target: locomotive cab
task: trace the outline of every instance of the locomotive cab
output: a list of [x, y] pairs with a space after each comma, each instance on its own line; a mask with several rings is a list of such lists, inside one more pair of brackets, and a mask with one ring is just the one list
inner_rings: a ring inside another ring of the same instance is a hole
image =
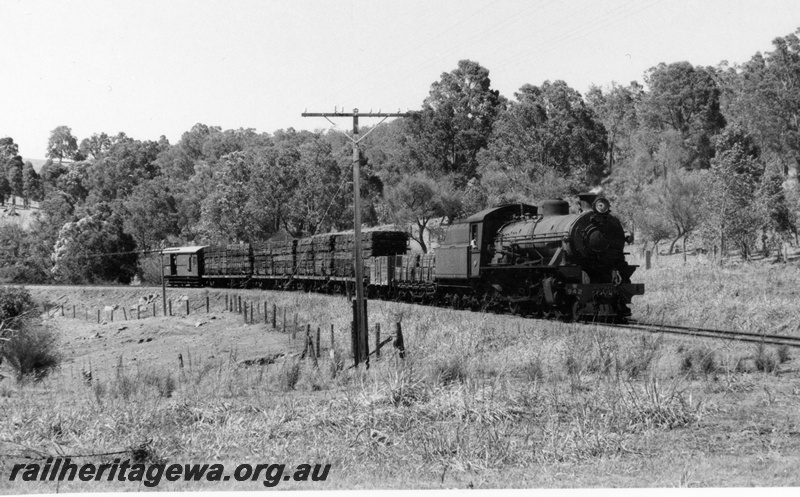
[[436, 279], [446, 285], [451, 284], [458, 286], [470, 285], [470, 280], [475, 280], [481, 277], [481, 268], [490, 264], [494, 245], [494, 238], [500, 227], [517, 217], [526, 216], [537, 216], [537, 207], [525, 204], [510, 204], [484, 210], [464, 219], [455, 221], [448, 227], [443, 241], [437, 250], [436, 267]]

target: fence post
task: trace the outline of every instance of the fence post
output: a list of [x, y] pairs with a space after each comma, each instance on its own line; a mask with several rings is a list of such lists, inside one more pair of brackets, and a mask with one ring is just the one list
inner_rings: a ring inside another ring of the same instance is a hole
[[297, 325], [298, 315], [296, 312], [294, 315], [294, 319], [292, 333], [292, 340], [295, 340], [296, 338]]
[[250, 310], [250, 321], [251, 323], [255, 323], [254, 318], [254, 309], [257, 304], [253, 304], [251, 301]]
[[157, 303], [153, 302], [153, 316], [155, 319], [156, 315], [156, 304]]
[[206, 313], [209, 313], [209, 306], [210, 308], [209, 301], [209, 297], [210, 296], [206, 295]]
[[320, 357], [321, 339], [321, 329], [318, 325], [316, 339], [316, 357], [318, 358]]
[[97, 313], [97, 323], [99, 324], [101, 322], [100, 317], [100, 312], [101, 312], [98, 308]]
[[283, 317], [282, 332], [285, 333], [286, 333], [286, 309], [284, 306], [283, 311]]
[[401, 322], [398, 321], [396, 324], [396, 337], [394, 343], [395, 348], [399, 351], [399, 355], [401, 359], [405, 359], [405, 353], [404, 340], [403, 338]]
[[311, 336], [310, 329], [310, 323], [307, 329], [307, 342], [310, 349], [310, 354], [313, 360], [314, 364], [314, 368], [318, 368], [318, 361], [317, 361], [319, 345], [317, 343], [316, 351], [313, 340]]
[[190, 312], [190, 304], [187, 296], [186, 305], [186, 315], [189, 316]]
[[244, 305], [243, 320], [244, 324], [247, 324], [247, 302], [245, 301]]
[[225, 310], [228, 311], [229, 309], [229, 297], [227, 293], [225, 296]]
[[173, 314], [172, 305], [172, 301], [170, 298], [169, 303], [168, 309], [169, 311], [169, 316], [172, 316]]
[[647, 270], [651, 269], [651, 258], [652, 254], [649, 250], [645, 252], [645, 269]]
[[114, 320], [114, 309], [112, 309], [110, 313], [110, 322], [113, 322]]
[[332, 324], [331, 323], [330, 342], [330, 349], [332, 353], [335, 349], [334, 329], [334, 325]]
[[136, 318], [137, 320], [141, 319], [140, 316], [140, 305], [137, 304], [137, 318]]
[[276, 329], [276, 321], [277, 309], [277, 305], [273, 304], [272, 324], [272, 328], [275, 329]]
[[127, 321], [127, 314], [126, 309], [123, 305], [123, 312], [125, 321]]
[[264, 301], [264, 323], [265, 325], [269, 323], [268, 316], [268, 305], [267, 301]]
[[380, 327], [380, 323], [376, 323], [375, 333], [376, 355], [376, 360], [380, 358], [380, 348], [381, 338]]
[[64, 315], [64, 306], [62, 303], [60, 307], [61, 316], [63, 317]]
[[242, 311], [242, 299], [240, 294], [238, 297], [238, 312], [241, 313]]

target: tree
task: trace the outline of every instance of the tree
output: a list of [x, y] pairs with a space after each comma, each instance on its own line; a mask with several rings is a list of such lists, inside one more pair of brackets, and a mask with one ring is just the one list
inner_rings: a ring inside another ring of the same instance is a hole
[[720, 90], [716, 83], [715, 72], [712, 68], [696, 68], [686, 61], [669, 64], [662, 63], [650, 69], [644, 78], [650, 90], [641, 99], [638, 112], [642, 117], [645, 125], [659, 131], [672, 129], [680, 133], [684, 141], [684, 145], [690, 153], [685, 167], [692, 169], [710, 167], [710, 161], [714, 154], [713, 137], [727, 124], [720, 110]]
[[731, 242], [739, 248], [743, 258], [747, 259], [757, 238], [757, 232], [763, 227], [767, 215], [756, 202], [757, 189], [763, 175], [763, 167], [753, 156], [748, 153], [746, 143], [749, 139], [746, 135], [739, 141], [730, 138], [735, 132], [730, 132], [720, 138], [720, 142], [730, 143], [729, 148], [720, 147], [712, 163], [711, 179], [707, 184], [707, 190], [704, 196], [707, 215], [704, 224], [704, 236], [720, 246], [723, 255], [726, 251], [726, 243]]
[[137, 255], [134, 251], [136, 245], [131, 237], [124, 233], [120, 227], [111, 220], [102, 220], [95, 216], [86, 216], [75, 222], [68, 222], [60, 229], [53, 251], [53, 258], [55, 265], [53, 271], [59, 281], [73, 283], [117, 282], [122, 283], [129, 283], [136, 270]]
[[683, 237], [683, 246], [684, 262], [686, 258], [686, 240], [701, 225], [704, 214], [704, 196], [710, 175], [703, 171], [692, 172], [678, 169], [672, 174], [660, 181], [660, 193], [658, 197], [665, 217], [674, 227], [674, 237], [669, 248], [669, 254], [673, 253], [674, 244]]
[[112, 144], [111, 138], [105, 133], [103, 132], [99, 134], [94, 134], [89, 138], [82, 140], [80, 144], [79, 149], [83, 156], [87, 158], [98, 159], [102, 158], [110, 148]]
[[61, 164], [64, 159], [74, 159], [78, 151], [77, 139], [72, 135], [72, 131], [70, 127], [61, 125], [57, 127], [52, 131], [47, 145], [46, 156], [51, 159], [56, 160]]
[[429, 95], [423, 102], [422, 110], [404, 121], [412, 138], [409, 143], [412, 149], [412, 155], [418, 165], [417, 170], [424, 170], [435, 177], [455, 173], [458, 183], [465, 184], [474, 174], [477, 168], [477, 153], [487, 145], [494, 122], [505, 103], [497, 90], [492, 90], [488, 70], [475, 62], [461, 59], [456, 70], [442, 74], [441, 79], [432, 85]]
[[252, 219], [244, 211], [250, 196], [250, 182], [252, 163], [252, 157], [243, 152], [236, 152], [225, 157], [221, 170], [213, 174], [214, 188], [202, 202], [201, 213], [201, 228], [204, 235], [212, 240], [230, 242], [250, 242], [253, 231], [251, 224]]
[[52, 256], [53, 248], [59, 233], [64, 224], [76, 220], [74, 198], [58, 190], [48, 191], [40, 204], [39, 209], [33, 213], [33, 219], [28, 233], [29, 251], [26, 263], [34, 274], [44, 275], [49, 278], [52, 274], [53, 261]]
[[156, 159], [162, 151], [161, 144], [154, 141], [140, 141], [127, 137], [123, 132], [111, 139], [111, 145], [103, 157], [89, 164], [87, 174], [89, 180], [88, 187], [91, 197], [89, 202], [106, 201], [127, 197], [139, 183], [150, 180], [158, 174]]
[[154, 248], [158, 242], [180, 234], [180, 226], [181, 216], [178, 210], [180, 205], [177, 199], [167, 184], [159, 178], [154, 179], [140, 184], [135, 187], [130, 196], [124, 201], [125, 213], [124, 227], [127, 233], [133, 236], [137, 246], [142, 250]]
[[436, 217], [455, 216], [459, 209], [457, 199], [447, 187], [447, 183], [435, 180], [422, 171], [406, 178], [400, 183], [387, 189], [386, 200], [390, 209], [390, 215], [395, 223], [402, 224], [412, 222], [417, 226], [416, 234], [412, 230], [411, 237], [420, 244], [422, 250], [427, 253], [428, 249], [425, 239], [425, 232], [428, 228], [431, 220]]
[[775, 161], [781, 166], [784, 176], [792, 169], [796, 171], [800, 163], [800, 85], [800, 40], [797, 33], [773, 39], [774, 52], [757, 53], [745, 64], [721, 70], [721, 79], [725, 82], [724, 104], [727, 118], [742, 126], [754, 139], [770, 162]]
[[38, 201], [42, 199], [43, 195], [41, 181], [32, 164], [30, 161], [26, 161], [22, 174], [24, 207], [28, 207], [31, 200], [39, 202]]
[[10, 195], [21, 197], [23, 197], [23, 174], [24, 164], [21, 157], [17, 155], [10, 160], [6, 162], [5, 167], [6, 177], [8, 181], [9, 191]]
[[[607, 145], [606, 131], [594, 112], [586, 105], [579, 93], [568, 87], [562, 80], [551, 83], [547, 81], [540, 87], [525, 84], [515, 96], [517, 101], [510, 103], [508, 108], [496, 121], [494, 133], [487, 149], [479, 154], [481, 182], [491, 190], [492, 184], [507, 183], [512, 193], [507, 200], [529, 197], [552, 190], [549, 186], [557, 184], [564, 189], [557, 194], [564, 194], [568, 190], [578, 190], [597, 183], [602, 175]], [[495, 188], [499, 193], [504, 189]]]
[[4, 138], [0, 138], [0, 163], [4, 162], [11, 159], [16, 156], [19, 155], [18, 146], [11, 137], [6, 137]]
[[606, 175], [614, 172], [615, 163], [620, 159], [624, 160], [630, 153], [631, 145], [631, 139], [639, 125], [636, 110], [636, 104], [643, 96], [643, 88], [635, 82], [631, 83], [629, 87], [624, 87], [612, 82], [610, 88], [605, 91], [599, 87], [593, 85], [587, 95], [588, 104], [595, 112], [607, 131], [608, 149], [608, 157]]

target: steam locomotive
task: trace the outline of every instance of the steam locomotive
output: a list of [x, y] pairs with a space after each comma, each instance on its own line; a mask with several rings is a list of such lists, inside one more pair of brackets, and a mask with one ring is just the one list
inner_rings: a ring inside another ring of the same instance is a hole
[[[594, 194], [581, 194], [578, 212], [570, 213], [569, 202], [560, 199], [546, 200], [539, 205], [514, 204], [491, 208], [452, 223], [446, 229], [443, 241], [433, 254], [408, 253], [408, 236], [405, 232], [366, 229], [362, 234], [364, 287], [369, 298], [391, 299], [452, 307], [567, 319], [623, 321], [630, 315], [629, 305], [633, 296], [644, 294], [644, 285], [631, 283], [631, 276], [637, 267], [626, 263], [624, 245], [633, 241], [616, 217], [610, 215], [610, 201]], [[305, 238], [223, 246], [168, 247], [162, 253], [163, 275], [170, 286], [251, 286], [337, 293], [347, 292], [354, 283], [354, 238], [352, 232], [319, 235]]]

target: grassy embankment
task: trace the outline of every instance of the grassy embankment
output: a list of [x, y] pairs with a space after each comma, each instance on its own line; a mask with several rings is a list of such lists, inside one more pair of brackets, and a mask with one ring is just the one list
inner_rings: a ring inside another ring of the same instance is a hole
[[[723, 342], [643, 335], [593, 326], [540, 321], [372, 301], [369, 318], [385, 327], [401, 319], [408, 351], [405, 362], [389, 351], [367, 371], [343, 369], [324, 352], [318, 369], [294, 356], [266, 366], [245, 366], [237, 360], [237, 351], [212, 343], [206, 359], [187, 357], [185, 368], [119, 368], [115, 375], [88, 383], [61, 370], [40, 383], [2, 383], [0, 434], [4, 453], [33, 453], [28, 448], [52, 454], [93, 454], [143, 446], [145, 455], [174, 462], [225, 462], [230, 469], [237, 463], [331, 463], [329, 481], [322, 483], [282, 483], [276, 488], [430, 488], [453, 487], [694, 486], [799, 485], [800, 408], [796, 352]], [[637, 272], [634, 279], [647, 284], [647, 295], [636, 299], [634, 318], [726, 328], [760, 329], [797, 334], [800, 317], [794, 305], [800, 272], [796, 265], [748, 264], [723, 268], [662, 259], [654, 270]], [[350, 308], [342, 297], [268, 293], [280, 305], [298, 305], [302, 321], [345, 329]], [[258, 482], [165, 483], [159, 489], [264, 489]], [[136, 490], [140, 483], [62, 483], [58, 491], [103, 490]], [[5, 483], [7, 492], [55, 492], [55, 483]], [[15, 460], [4, 459], [3, 481]], [[343, 332], [336, 343], [347, 343]]]

